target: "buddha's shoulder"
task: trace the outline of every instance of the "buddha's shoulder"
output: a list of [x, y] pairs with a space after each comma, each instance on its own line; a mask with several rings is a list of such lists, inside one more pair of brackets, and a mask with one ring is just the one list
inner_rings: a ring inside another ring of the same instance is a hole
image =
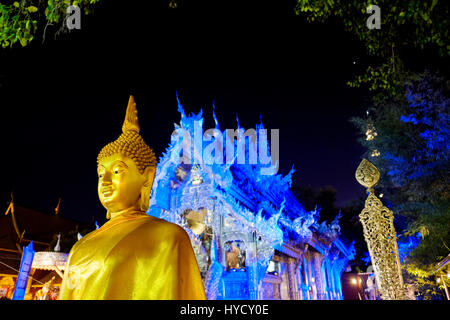
[[186, 232], [183, 228], [176, 224], [167, 221], [162, 219], [151, 216], [147, 216], [149, 217], [144, 218], [140, 225], [133, 233], [137, 235], [139, 234], [146, 235], [159, 235], [167, 239], [180, 240], [184, 240], [189, 237]]

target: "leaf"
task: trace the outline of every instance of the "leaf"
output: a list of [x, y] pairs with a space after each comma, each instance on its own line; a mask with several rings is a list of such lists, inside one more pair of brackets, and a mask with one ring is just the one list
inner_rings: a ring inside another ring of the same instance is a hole
[[15, 2], [13, 3], [14, 7], [18, 8], [19, 7], [19, 3], [17, 2]]
[[436, 4], [437, 4], [438, 0], [433, 0], [432, 4], [431, 5], [430, 11], [432, 11]]
[[19, 40], [23, 48], [24, 47], [27, 45], [27, 40], [24, 38], [20, 37]]
[[37, 7], [33, 6], [31, 6], [26, 9], [31, 13], [37, 12], [38, 11]]

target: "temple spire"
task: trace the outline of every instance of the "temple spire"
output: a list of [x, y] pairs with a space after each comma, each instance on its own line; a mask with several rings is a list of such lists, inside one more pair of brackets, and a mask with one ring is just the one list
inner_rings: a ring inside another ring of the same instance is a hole
[[176, 92], [176, 96], [178, 107], [178, 111], [181, 115], [181, 119], [186, 118], [186, 115], [183, 107], [181, 103], [180, 102], [178, 95], [178, 92]]
[[219, 130], [220, 130], [220, 128], [218, 120], [215, 113], [215, 104], [213, 100], [213, 118], [215, 122], [215, 128]]
[[58, 215], [60, 211], [61, 198], [59, 198], [58, 203], [55, 209], [55, 215]]

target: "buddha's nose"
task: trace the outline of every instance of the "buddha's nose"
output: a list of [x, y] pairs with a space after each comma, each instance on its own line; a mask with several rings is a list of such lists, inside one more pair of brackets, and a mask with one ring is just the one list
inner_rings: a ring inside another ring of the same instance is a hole
[[101, 183], [103, 185], [107, 185], [112, 184], [111, 174], [108, 172], [106, 172], [103, 177]]

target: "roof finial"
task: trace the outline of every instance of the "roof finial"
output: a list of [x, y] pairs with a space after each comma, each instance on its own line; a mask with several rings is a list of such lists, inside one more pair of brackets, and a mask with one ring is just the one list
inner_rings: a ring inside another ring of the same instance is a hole
[[55, 215], [58, 215], [60, 211], [61, 198], [59, 198], [58, 203], [55, 209]]
[[215, 123], [215, 128], [220, 130], [220, 128], [218, 120], [215, 113], [215, 103], [213, 100], [213, 116]]
[[178, 111], [181, 115], [181, 119], [186, 118], [186, 115], [182, 105], [180, 102], [178, 95], [178, 92], [176, 92], [176, 96], [178, 107]]

